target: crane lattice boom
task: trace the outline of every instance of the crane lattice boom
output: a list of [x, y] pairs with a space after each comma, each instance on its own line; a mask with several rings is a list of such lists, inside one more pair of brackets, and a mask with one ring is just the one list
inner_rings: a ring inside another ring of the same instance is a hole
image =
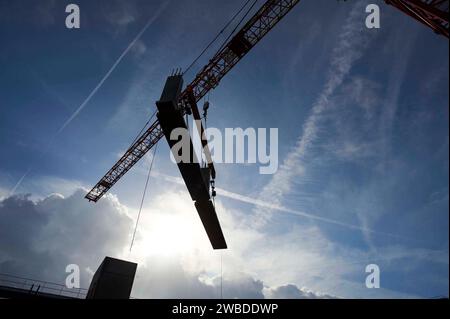
[[[184, 113], [190, 106], [189, 97], [193, 95], [196, 103], [211, 90], [216, 88], [223, 77], [267, 34], [300, 0], [268, 0], [254, 15], [210, 61], [196, 76], [195, 78], [180, 95], [179, 103], [182, 107]], [[105, 175], [85, 197], [90, 201], [97, 202], [115, 183], [139, 161], [164, 135], [157, 119], [136, 141], [126, 152], [121, 158]]]

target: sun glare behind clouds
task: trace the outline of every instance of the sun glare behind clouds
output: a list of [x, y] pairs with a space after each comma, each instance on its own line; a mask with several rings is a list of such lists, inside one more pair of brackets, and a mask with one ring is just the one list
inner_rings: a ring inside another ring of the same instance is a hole
[[197, 250], [211, 249], [210, 244], [197, 213], [191, 200], [185, 194], [170, 193], [159, 196], [153, 202], [157, 205], [142, 211], [141, 219], [138, 226], [138, 231], [132, 253], [137, 257], [156, 256], [168, 257], [187, 254]]

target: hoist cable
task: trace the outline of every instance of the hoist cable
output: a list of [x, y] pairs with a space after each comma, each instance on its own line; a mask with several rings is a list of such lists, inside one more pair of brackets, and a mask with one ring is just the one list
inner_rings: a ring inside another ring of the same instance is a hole
[[[219, 49], [218, 52], [222, 52], [221, 51], [226, 45], [230, 39], [234, 34], [238, 28], [242, 23], [259, 0], [254, 0], [253, 4], [252, 4], [244, 15], [239, 22], [232, 31], [222, 44]], [[247, 6], [248, 0], [245, 6]]]
[[151, 162], [144, 189], [140, 205], [138, 216], [136, 222], [135, 228], [133, 234], [132, 241], [130, 247], [130, 253], [134, 244], [136, 234], [142, 210], [143, 204], [144, 202], [147, 189], [149, 180], [156, 155], [157, 147], [158, 143], [157, 145], [156, 143], [155, 148]]
[[227, 23], [222, 29], [215, 37], [202, 51], [199, 55], [186, 69], [183, 73], [183, 75], [187, 73], [192, 67], [216, 41], [219, 37], [219, 36], [225, 32], [225, 31], [229, 26], [244, 9], [248, 4], [251, 0], [247, 0], [246, 2], [237, 12]]
[[146, 128], [147, 126], [152, 120], [155, 116], [157, 112], [158, 111], [155, 111], [150, 118], [146, 123], [144, 126], [135, 138], [131, 144], [133, 146], [139, 138], [143, 132]]
[[221, 299], [223, 299], [223, 255], [221, 250], [220, 254], [221, 264], [221, 281], [220, 286], [221, 292], [220, 290], [221, 294]]

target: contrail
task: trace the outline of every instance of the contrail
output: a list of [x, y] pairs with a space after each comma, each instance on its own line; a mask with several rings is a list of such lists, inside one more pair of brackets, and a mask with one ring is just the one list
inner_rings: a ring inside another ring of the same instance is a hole
[[[171, 0], [168, 0], [161, 4], [158, 9], [153, 16], [149, 19], [145, 25], [118, 58], [101, 80], [90, 93], [87, 97], [82, 103], [64, 123], [59, 129], [47, 145], [46, 150], [42, 153], [40, 157], [46, 154], [48, 150], [53, 143], [57, 136], [62, 133], [67, 126], [73, 121], [86, 106], [97, 92], [98, 91], [127, 54], [153, 22], [159, 17], [162, 12], [167, 6]], [[34, 166], [30, 165], [25, 174], [22, 176], [11, 190], [8, 196], [12, 196], [23, 181], [30, 173]]]
[[301, 211], [291, 209], [283, 206], [267, 202], [238, 194], [231, 192], [225, 190], [220, 188], [216, 188], [218, 194], [236, 200], [257, 206], [265, 208], [272, 210], [275, 210], [310, 219], [335, 225], [365, 232], [399, 238], [406, 239], [411, 239], [405, 237], [394, 234], [383, 232], [377, 231], [367, 228], [356, 225], [335, 220], [311, 214], [306, 213]]
[[[320, 131], [320, 124], [322, 119], [322, 115], [329, 110], [330, 100], [349, 74], [354, 65], [362, 56], [367, 49], [369, 43], [367, 32], [361, 32], [360, 27], [361, 12], [364, 12], [362, 3], [357, 2], [353, 7], [348, 16], [339, 36], [336, 46], [334, 47], [327, 78], [323, 88], [304, 123], [301, 134], [298, 138], [295, 145], [291, 151], [289, 151], [278, 171], [273, 175], [271, 179], [263, 188], [258, 196], [260, 199], [271, 198], [272, 203], [281, 205], [283, 198], [292, 192], [293, 186], [296, 180], [304, 172], [300, 169], [304, 164], [304, 159], [318, 138]], [[270, 208], [262, 210], [255, 210], [255, 224], [264, 225], [267, 221], [266, 215], [270, 217]], [[365, 229], [361, 226], [361, 230]]]
[[[239, 194], [228, 191], [220, 188], [216, 188], [219, 195], [235, 200], [246, 203], [256, 206], [269, 209], [271, 213], [274, 210], [287, 213], [298, 216], [310, 219], [351, 229], [381, 235], [409, 240], [412, 238], [401, 236], [395, 234], [377, 231], [371, 229], [348, 223], [307, 213], [264, 201]], [[177, 177], [170, 176], [159, 172], [153, 172], [152, 176], [161, 178], [169, 182], [172, 182], [181, 185], [185, 185], [182, 179]]]
[[58, 131], [56, 135], [60, 134], [78, 115], [85, 107], [96, 93], [102, 86], [104, 83], [126, 55], [152, 23], [158, 18], [161, 13], [167, 6], [170, 1], [166, 1], [160, 6], [154, 15], [150, 18], [146, 24], [132, 41], [115, 62], [109, 70], [102, 79], [92, 91], [79, 107], [61, 127]]
[[18, 181], [15, 185], [10, 191], [8, 196], [10, 197], [10, 196], [14, 195], [15, 192], [22, 182], [28, 175], [31, 171], [32, 167], [30, 166], [26, 172]]

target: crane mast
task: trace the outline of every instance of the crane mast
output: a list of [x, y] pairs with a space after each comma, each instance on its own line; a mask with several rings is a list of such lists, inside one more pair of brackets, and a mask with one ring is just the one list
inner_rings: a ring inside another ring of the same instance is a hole
[[[187, 85], [180, 95], [178, 102], [183, 113], [189, 112], [193, 106], [196, 108], [195, 104], [211, 90], [215, 89], [226, 74], [270, 31], [300, 0], [268, 0], [262, 6], [244, 26], [234, 34], [230, 41], [219, 50], [205, 67], [199, 72], [191, 83]], [[150, 150], [154, 146], [165, 136], [157, 119], [150, 126], [130, 147], [120, 159], [100, 180], [85, 197], [90, 201], [96, 202]]]

